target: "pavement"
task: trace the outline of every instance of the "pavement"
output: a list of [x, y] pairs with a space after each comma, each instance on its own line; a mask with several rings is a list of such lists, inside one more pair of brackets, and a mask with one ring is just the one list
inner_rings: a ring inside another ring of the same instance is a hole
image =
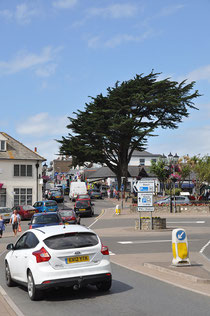
[[[123, 267], [148, 276], [181, 288], [192, 291], [199, 294], [205, 295], [210, 297], [210, 261], [199, 253], [191, 252], [189, 257], [191, 264], [190, 266], [182, 266], [176, 267], [171, 265], [172, 259], [172, 253], [139, 253], [126, 255], [124, 254], [117, 254], [109, 256], [112, 262]], [[130, 211], [130, 202], [125, 203], [120, 215], [116, 215], [114, 208], [103, 210], [101, 214], [96, 220], [100, 220], [103, 216], [103, 220], [110, 219], [117, 221], [119, 216], [123, 218], [133, 219], [133, 227], [119, 227], [98, 229], [94, 229], [94, 224], [91, 228], [101, 237], [109, 237], [116, 236], [121, 237], [148, 236], [152, 236], [154, 237], [161, 234], [171, 234], [172, 229], [168, 229], [159, 231], [142, 231], [135, 228], [135, 222], [138, 218], [138, 213]], [[24, 316], [22, 313], [14, 303], [7, 295], [3, 288], [0, 285], [0, 316]], [[198, 216], [198, 213], [174, 214], [157, 212], [159, 217], [176, 217], [184, 218]], [[119, 204], [121, 202], [113, 199], [114, 204]], [[209, 217], [210, 214], [202, 214], [202, 217]], [[11, 236], [13, 235], [9, 232], [4, 234], [6, 235]], [[193, 228], [193, 232], [196, 233], [196, 228]], [[205, 230], [209, 232], [209, 227]], [[158, 216], [155, 212], [153, 215]]]

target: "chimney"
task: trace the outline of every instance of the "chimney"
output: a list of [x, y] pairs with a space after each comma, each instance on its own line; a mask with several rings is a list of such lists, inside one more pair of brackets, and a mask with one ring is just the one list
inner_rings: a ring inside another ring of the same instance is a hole
[[34, 150], [34, 152], [37, 152], [37, 147], [35, 147]]

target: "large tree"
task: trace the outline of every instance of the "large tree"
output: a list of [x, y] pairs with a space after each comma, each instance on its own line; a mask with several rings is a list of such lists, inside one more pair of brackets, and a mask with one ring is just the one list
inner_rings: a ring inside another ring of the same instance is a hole
[[128, 164], [135, 149], [142, 151], [146, 148], [147, 140], [149, 136], [155, 136], [154, 131], [158, 128], [165, 128], [176, 129], [183, 118], [189, 116], [189, 109], [196, 109], [192, 100], [199, 96], [198, 90], [191, 92], [194, 86], [194, 82], [187, 84], [185, 80], [180, 83], [172, 81], [168, 78], [161, 80], [157, 80], [160, 74], [151, 72], [149, 75], [144, 76], [143, 74], [137, 75], [132, 79], [121, 83], [117, 82], [113, 88], [108, 87], [106, 96], [100, 94], [95, 97], [91, 97], [91, 102], [86, 104], [84, 111], [79, 110], [73, 113], [75, 117], [69, 117], [70, 123], [67, 127], [70, 131], [67, 136], [57, 141], [61, 143], [60, 153], [72, 156], [74, 165], [82, 165], [87, 161], [105, 164], [115, 173], [118, 180], [118, 187], [121, 188], [121, 177], [127, 177]]

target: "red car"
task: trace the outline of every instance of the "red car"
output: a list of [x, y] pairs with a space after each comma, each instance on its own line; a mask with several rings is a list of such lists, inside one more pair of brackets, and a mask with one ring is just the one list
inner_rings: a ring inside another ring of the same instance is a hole
[[73, 224], [80, 224], [80, 218], [75, 212], [73, 209], [61, 209], [59, 210], [58, 211], [58, 212], [64, 223]]
[[81, 194], [77, 196], [76, 201], [82, 200], [86, 200], [91, 201], [91, 199], [89, 195], [87, 194]]
[[39, 213], [39, 211], [37, 209], [30, 205], [20, 205], [13, 207], [13, 210], [16, 209], [21, 218], [21, 220], [27, 219], [31, 219], [32, 217], [35, 213]]

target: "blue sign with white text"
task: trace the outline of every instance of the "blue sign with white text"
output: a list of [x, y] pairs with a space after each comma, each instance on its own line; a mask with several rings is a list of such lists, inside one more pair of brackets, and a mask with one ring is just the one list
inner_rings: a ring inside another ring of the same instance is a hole
[[182, 241], [186, 238], [186, 234], [185, 231], [181, 230], [179, 230], [178, 232], [177, 230], [176, 236], [178, 240]]
[[145, 187], [140, 187], [140, 192], [148, 192], [148, 187], [144, 186]]

